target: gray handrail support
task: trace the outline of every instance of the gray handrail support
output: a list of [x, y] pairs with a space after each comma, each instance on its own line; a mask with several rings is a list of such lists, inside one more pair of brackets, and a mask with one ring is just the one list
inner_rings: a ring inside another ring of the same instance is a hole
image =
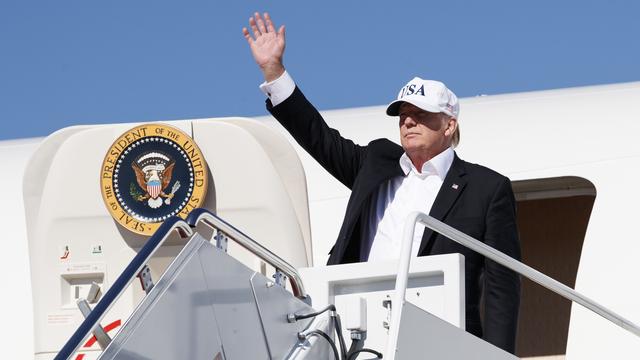
[[569, 287], [507, 255], [458, 230], [426, 214], [418, 212], [412, 212], [408, 217], [404, 227], [398, 272], [395, 289], [389, 340], [386, 354], [389, 359], [394, 359], [396, 350], [400, 323], [399, 319], [405, 300], [413, 240], [416, 224], [419, 222], [429, 228], [503, 266], [510, 269], [561, 296], [579, 304], [628, 331], [640, 337], [640, 327], [634, 323]]
[[201, 222], [214, 229], [223, 233], [229, 238], [256, 256], [275, 268], [278, 271], [284, 274], [289, 280], [291, 284], [293, 295], [309, 304], [310, 298], [306, 292], [300, 276], [296, 268], [257, 242], [214, 214], [208, 211], [203, 211], [197, 214], [197, 219], [190, 224], [193, 226]]

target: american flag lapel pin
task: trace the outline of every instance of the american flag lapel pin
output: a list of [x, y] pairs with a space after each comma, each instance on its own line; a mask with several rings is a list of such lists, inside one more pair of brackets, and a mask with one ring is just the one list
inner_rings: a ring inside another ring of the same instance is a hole
[[452, 189], [457, 190], [459, 187], [459, 185], [454, 183], [454, 184], [451, 185]]

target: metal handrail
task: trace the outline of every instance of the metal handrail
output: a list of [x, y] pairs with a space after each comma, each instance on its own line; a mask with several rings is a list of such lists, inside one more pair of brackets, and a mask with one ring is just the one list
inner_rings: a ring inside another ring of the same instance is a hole
[[99, 323], [115, 302], [147, 263], [150, 258], [175, 229], [177, 230], [183, 238], [191, 237], [193, 232], [188, 224], [183, 220], [177, 217], [173, 217], [163, 222], [155, 233], [149, 239], [93, 309], [55, 357], [54, 360], [60, 360], [67, 359], [75, 353], [90, 333], [92, 333]]
[[275, 268], [280, 271], [289, 278], [294, 296], [307, 302], [309, 298], [304, 288], [301, 277], [295, 267], [291, 265], [283, 259], [276, 255], [260, 244], [208, 210], [201, 208], [192, 210], [187, 218], [187, 222], [194, 227], [201, 221], [225, 234], [241, 246]]
[[411, 254], [415, 229], [417, 221], [434, 231], [514, 271], [563, 297], [579, 304], [628, 331], [640, 337], [640, 327], [632, 322], [571, 288], [493, 248], [466, 234], [426, 214], [418, 212], [414, 212], [409, 215], [404, 228], [399, 269], [396, 284], [391, 326], [390, 337], [387, 348], [387, 356], [393, 359], [397, 345], [397, 338], [399, 330], [399, 319], [405, 299]]

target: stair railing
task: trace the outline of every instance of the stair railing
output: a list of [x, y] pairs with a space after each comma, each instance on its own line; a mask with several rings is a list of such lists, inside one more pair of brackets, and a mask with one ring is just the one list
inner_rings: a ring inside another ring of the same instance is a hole
[[640, 337], [640, 327], [629, 320], [619, 315], [600, 304], [569, 287], [507, 255], [456, 229], [426, 214], [418, 212], [414, 212], [409, 215], [404, 227], [398, 274], [396, 280], [396, 284], [393, 303], [391, 324], [386, 354], [389, 359], [394, 359], [397, 345], [400, 324], [399, 319], [404, 306], [415, 227], [418, 222], [429, 228], [501, 265], [512, 270], [563, 297], [579, 304], [628, 331]]
[[172, 217], [163, 222], [160, 226], [144, 245], [92, 310], [58, 353], [53, 360], [63, 360], [67, 359], [75, 353], [80, 347], [83, 341], [98, 327], [100, 322], [115, 302], [129, 285], [139, 274], [156, 251], [173, 232], [177, 231], [182, 238], [190, 238], [193, 234], [189, 225], [183, 220], [177, 217]]
[[310, 298], [305, 291], [301, 278], [296, 268], [291, 265], [283, 259], [276, 255], [260, 244], [236, 228], [208, 210], [201, 208], [192, 210], [187, 218], [187, 222], [194, 227], [201, 222], [218, 231], [244, 248], [276, 269], [276, 275], [280, 272], [289, 279], [294, 296], [295, 296], [310, 305]]

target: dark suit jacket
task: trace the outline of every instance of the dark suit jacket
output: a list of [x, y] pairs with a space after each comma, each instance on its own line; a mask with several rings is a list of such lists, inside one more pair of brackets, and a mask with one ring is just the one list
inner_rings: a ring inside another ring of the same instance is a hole
[[[404, 151], [400, 146], [386, 139], [377, 139], [362, 147], [340, 136], [339, 131], [329, 128], [315, 108], [309, 103], [297, 86], [293, 94], [283, 102], [274, 108], [267, 99], [267, 108], [278, 121], [288, 130], [300, 145], [337, 179], [352, 190], [338, 238], [330, 254], [328, 265], [360, 262], [360, 244], [370, 221], [367, 210], [375, 203], [378, 189], [382, 183], [394, 177], [404, 175], [398, 161]], [[516, 223], [515, 202], [509, 179], [487, 168], [461, 160], [456, 155], [432, 207], [430, 215], [516, 259], [520, 260], [520, 248]], [[466, 330], [510, 352], [514, 353], [520, 293], [520, 278], [513, 272], [428, 229], [424, 233], [419, 252], [420, 256], [437, 254], [460, 253], [465, 256], [466, 316]], [[484, 292], [484, 325], [480, 320], [480, 300]]]

